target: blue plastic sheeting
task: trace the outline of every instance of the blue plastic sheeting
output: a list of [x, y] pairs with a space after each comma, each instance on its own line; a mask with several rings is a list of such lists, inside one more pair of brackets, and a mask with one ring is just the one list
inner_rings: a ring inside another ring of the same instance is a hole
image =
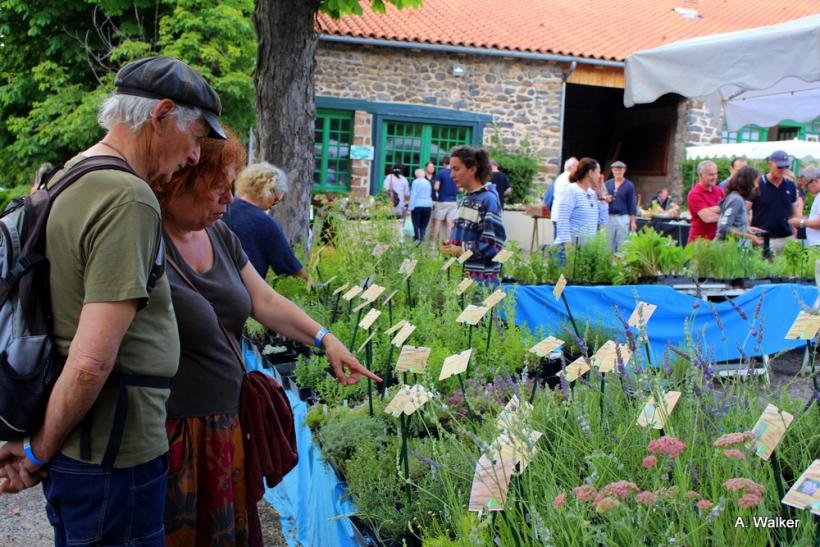
[[[586, 320], [615, 328], [619, 334], [618, 340], [624, 341], [623, 325], [614, 314], [616, 306], [624, 320], [628, 320], [638, 300], [659, 306], [647, 324], [647, 331], [652, 353], [652, 363], [656, 365], [662, 360], [664, 349], [668, 343], [685, 348], [687, 334], [702, 341], [706, 354], [718, 361], [734, 360], [741, 357], [738, 345], [748, 355], [769, 354], [805, 345], [804, 341], [783, 339], [801, 308], [798, 299], [806, 306], [812, 307], [818, 295], [817, 287], [797, 284], [776, 284], [756, 287], [732, 299], [749, 319], [745, 321], [729, 302], [709, 303], [679, 292], [668, 286], [647, 285], [631, 286], [567, 286], [564, 293], [580, 331]], [[535, 333], [554, 335], [562, 331], [564, 326], [571, 329], [569, 317], [562, 301], [554, 299], [552, 286], [510, 286], [504, 287], [516, 296], [516, 324], [528, 326]], [[759, 320], [752, 326], [752, 319], [762, 293], [764, 295]], [[762, 321], [762, 339], [759, 346], [755, 335], [760, 329]], [[722, 328], [718, 328], [715, 313], [719, 318]], [[684, 327], [688, 319], [689, 328]]]
[[[294, 415], [299, 461], [297, 466], [283, 478], [282, 482], [274, 488], [267, 488], [264, 498], [279, 514], [282, 525], [282, 531], [289, 545], [354, 547], [358, 545], [350, 519], [345, 516], [355, 514], [356, 508], [346, 497], [344, 482], [340, 482], [332, 468], [321, 459], [320, 451], [314, 441], [305, 421], [308, 409], [307, 404], [296, 397], [290, 390], [286, 391]], [[260, 367], [255, 353], [243, 344], [243, 350], [247, 369], [268, 371]]]

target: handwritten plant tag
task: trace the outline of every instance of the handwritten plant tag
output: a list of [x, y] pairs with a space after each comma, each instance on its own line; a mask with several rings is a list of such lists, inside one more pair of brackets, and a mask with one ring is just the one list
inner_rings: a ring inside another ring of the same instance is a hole
[[373, 303], [368, 301], [364, 301], [356, 306], [352, 309], [352, 312], [356, 313], [358, 312], [364, 308], [371, 305]]
[[643, 302], [638, 302], [629, 319], [628, 320], [628, 325], [634, 327], [645, 326], [653, 314], [657, 307], [656, 305]]
[[509, 482], [512, 476], [515, 462], [511, 460], [503, 460], [491, 461], [486, 455], [482, 455], [475, 467], [468, 509], [474, 512], [486, 510], [491, 511], [500, 511], [504, 508], [509, 487]]
[[361, 286], [355, 285], [348, 290], [342, 297], [342, 299], [349, 302], [353, 300], [357, 296], [362, 293], [363, 290]]
[[391, 301], [394, 296], [398, 293], [398, 290], [394, 290], [394, 291], [384, 298], [382, 305], [387, 305], [387, 303]]
[[368, 343], [370, 343], [373, 338], [376, 334], [376, 332], [372, 332], [367, 338], [361, 345], [358, 349], [356, 353], [360, 353], [364, 350]]
[[509, 430], [519, 428], [530, 416], [534, 407], [529, 402], [525, 401], [521, 402], [516, 394], [513, 396], [496, 419], [496, 426], [501, 430]]
[[565, 370], [562, 370], [557, 373], [558, 376], [563, 376], [566, 381], [570, 383], [574, 382], [588, 372], [591, 368], [585, 357], [581, 356], [565, 367]]
[[458, 257], [449, 257], [445, 262], [441, 268], [440, 271], [446, 271], [456, 262], [457, 258]]
[[344, 283], [344, 284], [337, 288], [332, 292], [332, 295], [335, 296], [344, 291], [349, 287], [349, 283]]
[[365, 291], [359, 297], [368, 302], [372, 302], [374, 301], [385, 292], [386, 288], [377, 284], [373, 284]]
[[413, 386], [403, 385], [386, 407], [384, 412], [398, 418], [402, 414], [410, 416], [427, 402], [431, 399], [431, 394], [422, 386], [418, 384]]
[[470, 358], [473, 350], [472, 348], [451, 356], [450, 356], [445, 359], [440, 373], [439, 380], [443, 380], [452, 376], [465, 372], [468, 367]]
[[466, 250], [460, 255], [459, 256], [457, 260], [459, 264], [464, 265], [474, 254], [472, 250]]
[[513, 256], [513, 252], [507, 249], [503, 249], [496, 254], [492, 261], [500, 264], [504, 264]]
[[401, 328], [390, 343], [396, 347], [401, 347], [413, 332], [417, 328], [409, 322], [406, 322]]
[[820, 516], [820, 459], [816, 459], [804, 472], [797, 480], [782, 500], [782, 503], [801, 510], [809, 509], [813, 515]]
[[477, 306], [470, 304], [463, 310], [456, 320], [458, 323], [462, 323], [474, 326], [480, 322], [489, 310], [484, 306]]
[[549, 336], [532, 347], [528, 351], [537, 355], [543, 358], [548, 357], [550, 353], [551, 353], [563, 345], [564, 341], [551, 336]]
[[819, 328], [820, 330], [820, 314], [814, 314], [804, 311], [800, 311], [785, 337], [787, 339], [812, 340], [817, 334]]
[[411, 372], [417, 374], [422, 374], [426, 369], [428, 365], [428, 361], [431, 350], [429, 347], [418, 347], [406, 345], [401, 348], [401, 352], [396, 365], [396, 372]]
[[386, 334], [392, 334], [401, 328], [407, 323], [407, 319], [403, 319], [385, 331], [383, 332]]
[[415, 259], [411, 259], [407, 258], [409, 259], [404, 259], [399, 269], [398, 273], [405, 275], [405, 279], [409, 278], [413, 273], [417, 265], [418, 261]]
[[483, 301], [483, 305], [491, 309], [502, 300], [506, 297], [506, 293], [500, 289], [494, 292], [490, 295]]
[[795, 417], [787, 412], [779, 410], [775, 405], [768, 404], [758, 421], [753, 429], [754, 437], [747, 445], [750, 449], [751, 447], [759, 457], [764, 460], [768, 460], [775, 449], [784, 436], [786, 431]]
[[371, 309], [359, 323], [359, 327], [365, 330], [368, 330], [378, 318], [381, 314], [381, 311], [375, 309]]
[[468, 288], [474, 283], [474, 280], [470, 278], [464, 278], [459, 284], [456, 289], [456, 294], [459, 295], [463, 294], [466, 290]]
[[375, 257], [379, 257], [383, 255], [390, 247], [390, 245], [381, 243], [380, 244], [376, 244], [372, 252], [373, 256]]
[[490, 459], [511, 460], [515, 462], [515, 470], [516, 474], [521, 474], [527, 467], [535, 457], [537, 453], [537, 443], [544, 433], [533, 430], [524, 430], [522, 431], [511, 431], [501, 434], [492, 445], [490, 451]]
[[592, 357], [592, 365], [598, 368], [601, 373], [607, 373], [611, 372], [616, 368], [618, 359], [617, 354], [620, 351], [622, 362], [626, 366], [631, 356], [631, 352], [626, 344], [615, 345], [616, 343], [610, 340], [603, 345]]
[[567, 284], [567, 280], [563, 274], [561, 274], [554, 287], [553, 292], [554, 297], [557, 301], [560, 298]]
[[681, 392], [675, 391], [670, 391], [663, 394], [663, 405], [657, 405], [654, 396], [649, 397], [637, 420], [638, 425], [645, 428], [650, 427], [657, 429], [663, 429], [668, 418], [681, 397]]

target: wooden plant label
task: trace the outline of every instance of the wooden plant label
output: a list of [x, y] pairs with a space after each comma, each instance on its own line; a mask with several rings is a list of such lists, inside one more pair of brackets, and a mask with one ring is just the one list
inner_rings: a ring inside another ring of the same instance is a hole
[[443, 380], [455, 375], [460, 374], [466, 371], [468, 367], [470, 358], [473, 350], [472, 348], [451, 356], [450, 356], [445, 359], [440, 373], [439, 380]]
[[557, 301], [560, 298], [567, 284], [567, 280], [563, 274], [561, 274], [554, 287], [553, 292], [554, 297]]
[[804, 311], [800, 311], [785, 337], [787, 339], [812, 340], [817, 334], [819, 328], [820, 330], [820, 314], [814, 314]]
[[430, 347], [417, 347], [406, 345], [401, 348], [401, 352], [396, 365], [396, 372], [409, 372], [417, 374], [421, 374], [427, 369], [429, 356], [431, 351]]
[[376, 309], [370, 309], [363, 319], [359, 322], [359, 327], [365, 330], [369, 330], [372, 325], [378, 318], [381, 314], [381, 311]]
[[406, 322], [401, 328], [390, 343], [396, 347], [401, 347], [413, 332], [417, 328], [409, 322]]
[[812, 514], [820, 516], [820, 459], [815, 459], [812, 463], [797, 480], [782, 500], [782, 503], [801, 510], [810, 510]]
[[529, 402], [525, 401], [521, 402], [516, 394], [513, 396], [496, 419], [496, 425], [499, 430], [512, 430], [517, 428], [527, 420], [532, 413], [533, 407]]
[[754, 437], [748, 444], [748, 448], [753, 448], [756, 454], [763, 460], [768, 460], [775, 449], [784, 436], [786, 431], [795, 417], [787, 412], [779, 410], [776, 406], [769, 403], [753, 429]]
[[337, 288], [333, 291], [332, 295], [335, 296], [344, 291], [349, 287], [349, 283], [344, 283], [344, 284]]
[[496, 254], [492, 261], [500, 264], [504, 264], [513, 256], [513, 252], [507, 249], [503, 249]]
[[400, 320], [400, 321], [385, 331], [385, 334], [389, 335], [392, 334], [402, 328], [407, 322], [406, 320]]
[[445, 262], [441, 268], [440, 271], [446, 271], [456, 262], [457, 258], [458, 257], [449, 257]]
[[537, 453], [537, 443], [544, 433], [533, 430], [526, 430], [518, 432], [510, 432], [502, 433], [496, 440], [491, 450], [491, 455], [497, 454], [497, 459], [514, 461], [515, 465], [516, 474], [521, 474], [527, 467], [535, 457]]
[[364, 301], [356, 306], [352, 309], [352, 312], [356, 313], [358, 312], [364, 308], [371, 305], [373, 303], [368, 301]]
[[357, 296], [362, 293], [363, 290], [361, 286], [355, 285], [348, 290], [342, 297], [342, 299], [349, 302], [353, 300]]
[[474, 254], [472, 250], [466, 250], [460, 255], [459, 256], [457, 260], [459, 264], [464, 265]]
[[645, 326], [653, 314], [657, 307], [656, 305], [642, 302], [639, 301], [628, 320], [628, 325], [634, 327]]
[[383, 255], [390, 247], [390, 245], [388, 244], [378, 243], [380, 244], [376, 244], [372, 252], [373, 256], [375, 257], [379, 257]]
[[608, 373], [614, 371], [617, 365], [617, 348], [619, 348], [623, 364], [626, 365], [631, 357], [631, 352], [626, 344], [616, 345], [616, 342], [610, 340], [603, 345], [592, 357], [592, 365], [598, 368], [601, 373]]
[[483, 305], [491, 309], [502, 300], [505, 298], [506, 294], [503, 290], [499, 289], [494, 292], [490, 295], [483, 301]]
[[405, 279], [410, 277], [413, 273], [415, 269], [418, 262], [416, 259], [408, 259], [404, 259], [404, 260], [400, 266], [398, 273], [405, 275]]
[[489, 310], [486, 306], [477, 306], [470, 304], [463, 310], [456, 320], [458, 323], [462, 323], [474, 326], [480, 322]]
[[504, 508], [509, 487], [509, 482], [512, 476], [515, 462], [511, 460], [498, 460], [494, 462], [485, 455], [482, 455], [475, 467], [468, 509], [474, 512], [486, 510], [491, 511], [500, 511]]
[[365, 291], [359, 297], [368, 302], [372, 302], [374, 301], [385, 292], [386, 288], [377, 284], [373, 284]]
[[585, 357], [581, 356], [565, 367], [565, 370], [559, 371], [556, 375], [563, 376], [566, 381], [570, 383], [574, 382], [588, 372], [591, 368]]
[[456, 289], [456, 294], [459, 295], [463, 294], [466, 290], [468, 288], [474, 283], [474, 280], [470, 278], [464, 278], [459, 284]]
[[410, 416], [427, 402], [431, 398], [429, 392], [422, 386], [417, 384], [411, 387], [407, 385], [403, 385], [390, 402], [384, 412], [398, 418], [402, 414]]
[[372, 332], [367, 338], [361, 345], [358, 349], [356, 353], [361, 353], [365, 348], [370, 341], [371, 343], [371, 341], [376, 334], [376, 332]]
[[394, 296], [398, 293], [398, 290], [395, 290], [386, 297], [385, 298], [382, 304], [383, 305], [387, 305], [387, 303], [391, 301]]
[[532, 347], [528, 351], [535, 354], [540, 357], [545, 358], [549, 356], [554, 351], [563, 345], [564, 341], [551, 336], [549, 336]]
[[663, 405], [657, 405], [654, 396], [649, 397], [637, 420], [638, 425], [645, 428], [650, 427], [657, 429], [663, 429], [668, 418], [681, 397], [681, 392], [675, 391], [671, 391], [663, 394]]

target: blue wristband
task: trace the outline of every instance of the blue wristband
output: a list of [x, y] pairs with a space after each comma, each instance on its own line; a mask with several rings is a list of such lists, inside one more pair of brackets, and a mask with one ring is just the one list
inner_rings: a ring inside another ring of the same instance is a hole
[[316, 346], [316, 347], [321, 348], [322, 346], [322, 341], [325, 335], [329, 333], [329, 329], [325, 328], [327, 327], [322, 327], [316, 334], [314, 337], [314, 342]]
[[31, 447], [29, 438], [24, 439], [24, 451], [27, 457], [31, 462], [40, 467], [47, 465], [47, 462], [44, 462], [38, 459], [34, 454]]

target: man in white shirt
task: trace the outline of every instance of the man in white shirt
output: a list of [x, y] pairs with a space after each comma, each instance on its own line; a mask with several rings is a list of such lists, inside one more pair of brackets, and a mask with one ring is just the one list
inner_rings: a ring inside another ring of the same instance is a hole
[[820, 245], [820, 200], [816, 197], [820, 190], [820, 169], [816, 168], [808, 168], [803, 171], [803, 176], [805, 176], [807, 181], [805, 187], [808, 192], [815, 197], [810, 213], [808, 218], [792, 218], [788, 220], [789, 224], [795, 228], [806, 227], [806, 246], [816, 246]]
[[554, 230], [553, 234], [557, 234], [557, 225], [558, 211], [560, 211], [560, 207], [562, 195], [570, 185], [569, 177], [577, 168], [579, 161], [576, 157], [571, 157], [564, 162], [564, 171], [554, 180], [554, 192], [553, 203], [551, 208]]

